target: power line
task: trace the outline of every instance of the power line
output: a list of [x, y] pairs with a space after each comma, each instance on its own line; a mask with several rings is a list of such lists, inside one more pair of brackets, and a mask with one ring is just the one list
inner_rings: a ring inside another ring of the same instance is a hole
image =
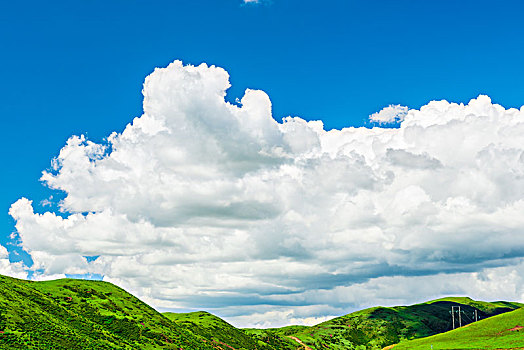
[[466, 311], [462, 311], [462, 313], [463, 317], [467, 318], [467, 323], [471, 323], [474, 322], [472, 318], [470, 318]]
[[459, 327], [462, 327], [462, 320], [461, 313], [462, 315], [461, 306], [451, 306], [452, 321], [453, 329], [455, 329], [455, 314], [457, 311], [456, 309], [458, 309], [458, 318]]
[[451, 311], [452, 321], [451, 319], [452, 325], [452, 329], [456, 329], [455, 318], [455, 314], [459, 313], [458, 314], [458, 327], [462, 327], [462, 316], [466, 317], [465, 318], [466, 323], [471, 323], [476, 322], [479, 320], [478, 309], [474, 308], [472, 316], [473, 318], [469, 317], [469, 315], [463, 310], [461, 310], [461, 306], [451, 306]]

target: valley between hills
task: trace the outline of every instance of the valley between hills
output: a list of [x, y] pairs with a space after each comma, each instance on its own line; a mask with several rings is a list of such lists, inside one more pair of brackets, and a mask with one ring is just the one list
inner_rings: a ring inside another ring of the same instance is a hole
[[[375, 307], [340, 316], [314, 326], [292, 326], [268, 329], [239, 329], [216, 316], [204, 311], [188, 313], [160, 313], [123, 289], [108, 282], [72, 279], [35, 282], [0, 275], [0, 349], [164, 349], [205, 350], [209, 349], [236, 350], [313, 350], [330, 349], [334, 350], [351, 349], [359, 350], [388, 349], [524, 349], [524, 304], [505, 301], [492, 302], [476, 301], [466, 297], [449, 297], [408, 306], [386, 307]], [[456, 329], [452, 330], [451, 309], [457, 310], [460, 305], [460, 318], [456, 313]]]

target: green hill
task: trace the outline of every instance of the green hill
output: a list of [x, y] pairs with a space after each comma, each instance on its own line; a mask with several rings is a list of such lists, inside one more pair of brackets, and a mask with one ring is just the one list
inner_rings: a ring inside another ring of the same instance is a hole
[[[234, 350], [363, 349], [372, 350], [398, 343], [398, 349], [416, 349], [409, 344], [423, 348], [429, 344], [442, 344], [441, 349], [458, 349], [455, 337], [448, 334], [472, 331], [465, 339], [475, 339], [477, 348], [484, 344], [498, 348], [514, 347], [522, 331], [510, 329], [523, 324], [523, 304], [507, 302], [489, 302], [475, 301], [469, 298], [445, 298], [409, 306], [387, 307], [375, 307], [332, 319], [312, 327], [296, 326], [268, 329], [238, 329], [218, 317], [203, 311], [183, 314], [167, 313], [161, 314], [121, 288], [106, 282], [69, 279], [40, 282], [20, 280], [0, 275], [0, 349], [121, 349]], [[451, 330], [451, 306], [461, 306], [463, 325], [470, 323], [475, 310], [482, 321], [438, 336], [430, 337]], [[487, 318], [499, 314], [504, 315]]]
[[281, 335], [277, 332], [281, 329], [274, 329], [250, 331], [239, 329], [231, 325], [220, 318], [204, 311], [188, 313], [164, 313], [165, 316], [179, 325], [195, 332], [211, 340], [215, 344], [219, 346], [224, 345], [238, 350], [249, 349], [268, 350], [272, 349], [285, 350], [294, 350], [298, 347], [295, 342], [288, 338]]
[[33, 282], [0, 276], [0, 349], [178, 349], [182, 348], [187, 350], [200, 349], [205, 350], [214, 348], [205, 338], [177, 325], [150, 307], [122, 289], [106, 282], [66, 279], [42, 282]]
[[461, 306], [463, 325], [473, 322], [474, 311], [477, 310], [477, 315], [482, 319], [517, 309], [523, 305], [518, 303], [500, 302], [493, 303], [476, 301], [469, 298], [445, 298], [409, 306], [387, 307], [374, 307], [336, 318], [293, 334], [297, 338], [313, 349], [380, 349], [404, 340], [415, 339], [429, 336], [448, 331], [452, 329], [452, 324], [450, 311], [452, 306]]
[[297, 345], [289, 338], [281, 337], [270, 331], [265, 334], [252, 336], [217, 317], [205, 312], [184, 314], [160, 313], [119, 287], [107, 282], [70, 279], [36, 282], [16, 279], [0, 275], [0, 349], [164, 349], [203, 350], [218, 349], [297, 350]]
[[442, 349], [453, 349], [457, 350], [466, 349], [524, 349], [524, 307], [514, 311], [506, 313], [476, 322], [448, 332], [420, 339], [403, 342], [393, 347], [397, 350], [407, 349], [411, 350]]

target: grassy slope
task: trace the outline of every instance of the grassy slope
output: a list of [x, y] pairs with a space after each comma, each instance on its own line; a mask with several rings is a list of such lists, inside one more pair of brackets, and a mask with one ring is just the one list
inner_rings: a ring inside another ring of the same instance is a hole
[[277, 349], [296, 349], [297, 347], [302, 350], [304, 348], [298, 344], [293, 340], [289, 337], [296, 333], [304, 330], [310, 328], [307, 326], [299, 326], [294, 325], [278, 328], [261, 329], [257, 328], [247, 328], [243, 330], [246, 334], [259, 340], [270, 344]]
[[[238, 329], [219, 318], [206, 312], [183, 314], [166, 313], [162, 315], [124, 290], [107, 282], [66, 279], [42, 282], [34, 282], [14, 279], [0, 275], [0, 349], [180, 349], [192, 350], [221, 349], [294, 350], [303, 347], [289, 337], [296, 337], [313, 349], [377, 349], [399, 342], [398, 349], [406, 348], [407, 340], [429, 336], [449, 330], [451, 325], [449, 312], [452, 305], [460, 305], [464, 313], [463, 324], [468, 323], [468, 316], [476, 309], [482, 319], [524, 306], [518, 303], [500, 302], [491, 303], [474, 301], [468, 298], [446, 298], [415, 305], [388, 308], [382, 307], [371, 308], [336, 318], [312, 327], [292, 326], [274, 329]], [[516, 345], [512, 338], [522, 335], [523, 331], [510, 333], [500, 338], [496, 332], [486, 332], [480, 341], [487, 342], [490, 336], [498, 348]], [[508, 322], [499, 324], [498, 329], [490, 323], [488, 327], [502, 331], [523, 322], [507, 318]], [[502, 317], [485, 320], [462, 329], [476, 330], [483, 322], [502, 320]], [[511, 314], [520, 319], [524, 318], [521, 310]], [[442, 344], [451, 339], [443, 336]], [[421, 340], [421, 349], [428, 345]]]
[[492, 303], [475, 301], [469, 298], [445, 298], [420, 304], [387, 308], [383, 307], [375, 307], [336, 318], [299, 332], [294, 335], [313, 349], [380, 349], [386, 346], [397, 343], [403, 340], [414, 339], [445, 332], [451, 329], [451, 323], [450, 310], [452, 305], [460, 305], [463, 312], [463, 324], [470, 323], [475, 308], [482, 319], [518, 308], [524, 305], [518, 303], [498, 302]]
[[266, 333], [271, 332], [280, 336], [286, 336], [293, 335], [300, 332], [304, 331], [310, 328], [309, 326], [290, 325], [292, 326], [287, 326], [279, 328], [270, 328], [266, 329], [252, 328], [247, 328], [242, 330], [251, 335], [257, 336], [261, 336]]
[[223, 344], [226, 348], [231, 347], [239, 350], [244, 349], [273, 350], [296, 349], [296, 344], [288, 338], [279, 336], [276, 332], [278, 330], [257, 330], [253, 332], [236, 328], [218, 317], [203, 311], [188, 313], [164, 313], [165, 316], [179, 325], [204, 336], [219, 346]]
[[175, 324], [150, 307], [122, 289], [106, 282], [66, 279], [42, 282], [34, 282], [15, 279], [0, 275], [0, 349], [180, 349], [214, 349], [212, 345], [203, 341], [203, 338]]
[[431, 349], [432, 344], [434, 350], [443, 349], [518, 349], [524, 349], [524, 329], [511, 331], [517, 326], [524, 326], [524, 307], [517, 310], [499, 315], [444, 333], [424, 338], [400, 343], [394, 347], [395, 350], [410, 349], [408, 350]]
[[257, 347], [256, 341], [240, 330], [231, 325], [220, 318], [204, 311], [199, 312], [185, 313], [164, 313], [163, 315], [181, 326], [194, 331], [205, 336], [218, 344], [226, 344], [237, 349], [249, 349]]

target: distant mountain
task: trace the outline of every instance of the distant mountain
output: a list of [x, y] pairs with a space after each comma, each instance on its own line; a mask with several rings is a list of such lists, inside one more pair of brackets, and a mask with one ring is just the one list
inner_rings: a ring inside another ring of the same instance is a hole
[[[212, 349], [233, 350], [265, 350], [376, 349], [395, 344], [400, 349], [409, 349], [410, 340], [442, 333], [451, 329], [451, 306], [461, 306], [462, 326], [471, 323], [475, 310], [482, 321], [462, 329], [475, 329], [484, 322], [504, 319], [499, 316], [483, 320], [496, 314], [517, 315], [506, 323], [500, 323], [501, 334], [513, 323], [521, 326], [523, 308], [516, 312], [506, 313], [524, 306], [523, 304], [507, 302], [483, 302], [465, 298], [446, 298], [415, 305], [394, 307], [375, 307], [332, 319], [312, 327], [296, 326], [268, 329], [238, 329], [218, 317], [204, 311], [184, 314], [168, 313], [161, 314], [126, 291], [108, 282], [68, 279], [40, 282], [25, 281], [0, 275], [0, 349], [159, 349], [208, 350]], [[502, 349], [513, 341], [512, 334], [520, 335], [520, 328], [507, 335], [497, 348]], [[487, 332], [485, 338], [493, 337], [493, 344], [503, 337]], [[441, 335], [446, 342], [448, 332]]]

